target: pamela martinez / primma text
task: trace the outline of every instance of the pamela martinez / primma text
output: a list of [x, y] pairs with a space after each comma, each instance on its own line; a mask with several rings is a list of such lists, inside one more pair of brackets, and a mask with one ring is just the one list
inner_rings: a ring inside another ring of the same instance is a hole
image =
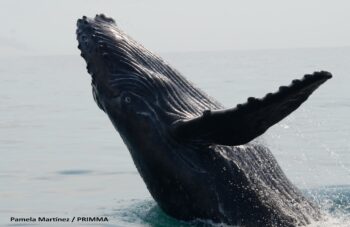
[[109, 221], [107, 217], [75, 217], [75, 216], [71, 218], [65, 217], [66, 218], [58, 217], [11, 217], [10, 220], [12, 222], [19, 222], [23, 223], [24, 222], [28, 223], [41, 222], [51, 223], [60, 222], [107, 222]]

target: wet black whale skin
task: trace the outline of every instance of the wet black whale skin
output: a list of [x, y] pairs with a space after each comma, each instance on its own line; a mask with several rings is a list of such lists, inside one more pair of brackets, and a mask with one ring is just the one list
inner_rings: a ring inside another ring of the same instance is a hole
[[246, 226], [294, 226], [305, 225], [322, 217], [319, 209], [300, 192], [286, 177], [268, 148], [253, 139], [263, 134], [267, 129], [281, 120], [296, 109], [323, 83], [332, 77], [330, 73], [322, 71], [307, 75], [299, 80], [295, 80], [288, 86], [281, 86], [278, 91], [268, 94], [260, 99], [249, 97], [246, 103], [227, 109], [193, 85], [161, 58], [146, 49], [120, 30], [114, 20], [101, 14], [93, 18], [84, 17], [77, 22], [77, 38], [81, 55], [87, 63], [87, 70], [91, 74], [93, 95], [97, 104], [108, 116], [131, 153], [133, 160], [149, 191], [164, 212], [173, 217], [182, 220], [207, 219], [217, 222]]

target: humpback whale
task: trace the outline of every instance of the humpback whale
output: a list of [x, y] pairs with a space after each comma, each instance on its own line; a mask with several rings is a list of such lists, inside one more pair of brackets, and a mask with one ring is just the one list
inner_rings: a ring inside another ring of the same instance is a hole
[[100, 109], [106, 113], [130, 152], [135, 165], [150, 193], [161, 209], [170, 216], [180, 220], [189, 221], [197, 219], [210, 220], [215, 223], [225, 223], [231, 225], [254, 226], [302, 226], [322, 219], [322, 213], [318, 207], [301, 193], [286, 177], [270, 150], [255, 139], [299, 107], [319, 86], [332, 77], [329, 72], [321, 71], [306, 75], [300, 79], [293, 80], [289, 86], [281, 86], [276, 92], [268, 94], [261, 98], [249, 97], [247, 101], [232, 108], [226, 108], [192, 84], [160, 57], [145, 48], [126, 34], [118, 27], [113, 19], [101, 14], [93, 18], [83, 17], [77, 21], [76, 33], [80, 51], [87, 64], [87, 70], [92, 79], [91, 85], [94, 99]]

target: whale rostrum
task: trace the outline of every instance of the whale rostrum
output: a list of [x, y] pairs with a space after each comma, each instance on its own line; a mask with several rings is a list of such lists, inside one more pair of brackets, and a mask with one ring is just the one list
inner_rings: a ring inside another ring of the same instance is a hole
[[323, 218], [318, 207], [301, 193], [287, 178], [268, 148], [255, 139], [299, 107], [319, 86], [333, 76], [328, 72], [322, 71], [307, 75], [299, 80], [295, 80], [288, 86], [282, 86], [276, 92], [267, 94], [262, 99], [251, 97], [244, 103], [228, 109], [196, 87], [162, 59], [142, 46], [119, 29], [114, 20], [101, 14], [93, 18], [83, 17], [77, 21], [77, 33], [78, 47], [87, 64], [87, 71], [91, 75], [93, 96], [97, 104], [108, 116], [125, 143], [139, 172], [152, 196], [163, 211], [170, 216], [182, 220], [189, 221], [197, 219], [207, 219], [217, 223], [247, 226], [297, 226], [306, 225]]

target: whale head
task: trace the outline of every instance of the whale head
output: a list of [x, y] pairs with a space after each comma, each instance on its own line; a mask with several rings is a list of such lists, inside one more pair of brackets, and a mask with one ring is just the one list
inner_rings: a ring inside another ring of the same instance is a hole
[[130, 150], [136, 150], [132, 148], [135, 143], [138, 147], [142, 144], [144, 150], [146, 142], [151, 147], [155, 143], [159, 144], [159, 138], [169, 138], [160, 136], [170, 132], [169, 128], [174, 122], [202, 112], [188, 104], [193, 93], [190, 88], [183, 89], [182, 84], [189, 86], [185, 79], [179, 76], [178, 72], [172, 68], [162, 59], [139, 44], [119, 29], [114, 20], [103, 15], [97, 15], [93, 18], [83, 17], [77, 21], [77, 28], [76, 33], [80, 51], [87, 64], [87, 70], [92, 78], [92, 92], [96, 103], [109, 117]]

